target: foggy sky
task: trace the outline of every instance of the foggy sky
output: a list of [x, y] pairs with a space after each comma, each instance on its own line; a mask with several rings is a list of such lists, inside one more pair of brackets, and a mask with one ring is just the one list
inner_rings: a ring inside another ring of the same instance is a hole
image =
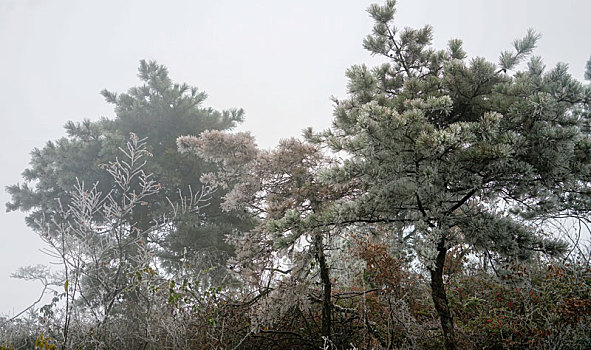
[[[140, 82], [136, 75], [140, 59], [156, 60], [168, 67], [172, 80], [196, 86], [210, 95], [203, 105], [219, 109], [240, 107], [246, 110], [246, 122], [238, 129], [252, 131], [261, 147], [273, 147], [279, 139], [298, 135], [309, 125], [319, 130], [328, 127], [332, 118], [331, 96], [345, 97], [345, 71], [351, 64], [380, 62], [362, 50], [361, 42], [371, 29], [372, 23], [365, 11], [372, 1], [359, 0], [293, 1], [270, 0], [260, 1], [221, 0], [213, 1], [82, 1], [0, 0], [0, 115], [2, 119], [0, 142], [0, 187], [22, 182], [20, 174], [28, 165], [30, 151], [64, 135], [63, 125], [69, 120], [78, 121], [114, 116], [112, 107], [98, 93], [105, 88], [115, 92], [123, 92]], [[591, 54], [591, 20], [591, 1], [585, 0], [398, 0], [397, 27], [433, 25], [436, 48], [444, 48], [449, 39], [461, 38], [470, 57], [481, 56], [496, 62], [500, 51], [511, 48], [512, 41], [525, 35], [529, 27], [543, 34], [534, 54], [542, 56], [549, 69], [559, 61], [568, 63], [574, 76], [582, 81], [585, 63]], [[39, 252], [43, 242], [24, 225], [24, 214], [0, 210], [0, 314], [19, 312], [37, 298], [42, 287], [37, 283], [17, 281], [8, 277], [20, 266], [49, 262], [49, 258]], [[0, 197], [2, 205], [11, 198], [2, 190]]]

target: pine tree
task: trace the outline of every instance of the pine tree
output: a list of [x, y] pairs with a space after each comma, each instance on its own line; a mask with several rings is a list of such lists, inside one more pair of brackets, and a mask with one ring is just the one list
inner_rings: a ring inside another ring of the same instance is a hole
[[447, 252], [455, 246], [468, 246], [476, 252], [501, 258], [524, 260], [532, 257], [536, 251], [559, 253], [566, 247], [536, 225], [541, 218], [554, 217], [588, 216], [591, 196], [591, 139], [589, 134], [591, 90], [570, 76], [565, 65], [561, 63], [547, 73], [540, 57], [531, 57], [523, 70], [516, 70], [532, 52], [540, 36], [531, 30], [523, 39], [514, 41], [514, 50], [502, 52], [496, 64], [479, 57], [468, 59], [460, 40], [450, 40], [447, 50], [431, 49], [432, 27], [400, 30], [394, 26], [395, 0], [387, 0], [384, 6], [372, 5], [368, 11], [375, 22], [372, 33], [364, 40], [363, 48], [387, 60], [384, 64], [370, 69], [364, 65], [353, 66], [347, 71], [349, 99], [335, 100], [335, 117], [332, 129], [320, 134], [308, 133], [309, 138], [346, 154], [340, 164], [325, 171], [323, 178], [328, 184], [355, 187], [357, 191], [333, 205], [334, 219], [344, 223], [388, 223], [392, 225], [391, 234], [400, 236], [416, 254], [430, 274], [432, 298], [440, 319], [447, 350], [456, 348], [453, 320], [447, 300], [443, 275]]
[[[31, 154], [30, 167], [23, 172], [25, 183], [6, 187], [13, 200], [7, 205], [7, 211], [20, 210], [27, 212], [26, 225], [39, 232], [38, 223], [50, 217], [58, 217], [59, 206], [68, 206], [71, 192], [78, 181], [90, 185], [97, 183], [99, 192], [106, 193], [114, 187], [112, 176], [101, 166], [115, 160], [131, 132], [146, 140], [147, 149], [152, 155], [145, 167], [146, 172], [154, 174], [154, 178], [163, 188], [148, 204], [135, 207], [130, 220], [142, 230], [152, 227], [154, 221], [170, 209], [170, 202], [180, 201], [179, 190], [184, 198], [198, 194], [203, 186], [199, 180], [200, 174], [213, 170], [212, 164], [179, 153], [176, 148], [176, 138], [187, 133], [197, 135], [206, 130], [225, 130], [233, 127], [243, 119], [243, 110], [218, 111], [201, 106], [207, 95], [186, 84], [173, 83], [165, 66], [141, 60], [138, 76], [143, 84], [129, 89], [127, 93], [116, 94], [105, 90], [101, 92], [107, 102], [114, 105], [116, 117], [112, 120], [104, 118], [95, 122], [86, 120], [80, 123], [68, 122], [65, 127], [68, 135], [56, 141], [50, 141], [41, 149], [34, 149]], [[165, 264], [171, 268], [183, 261], [194, 260], [198, 270], [224, 266], [226, 258], [232, 254], [232, 249], [225, 241], [225, 234], [246, 224], [236, 218], [221, 212], [218, 205], [222, 191], [210, 198], [211, 205], [201, 210], [199, 216], [191, 213], [179, 217], [170, 231], [163, 234], [158, 243], [161, 247], [160, 254]], [[210, 269], [211, 275], [219, 279], [224, 275], [224, 268]]]

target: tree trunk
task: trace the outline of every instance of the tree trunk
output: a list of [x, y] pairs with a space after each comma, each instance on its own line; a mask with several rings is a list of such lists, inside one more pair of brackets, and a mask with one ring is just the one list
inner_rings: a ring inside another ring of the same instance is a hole
[[436, 258], [434, 269], [430, 269], [431, 281], [431, 289], [433, 302], [439, 316], [443, 332], [445, 344], [445, 349], [449, 350], [453, 350], [457, 349], [452, 315], [449, 309], [443, 277], [443, 269], [445, 261], [447, 249], [445, 247], [445, 241], [442, 239], [437, 248], [438, 254]]
[[331, 306], [331, 283], [329, 273], [329, 269], [326, 263], [326, 259], [324, 253], [324, 247], [322, 241], [322, 235], [318, 233], [315, 238], [316, 259], [319, 265], [321, 281], [323, 289], [322, 304], [322, 336], [331, 341], [331, 321], [332, 317]]

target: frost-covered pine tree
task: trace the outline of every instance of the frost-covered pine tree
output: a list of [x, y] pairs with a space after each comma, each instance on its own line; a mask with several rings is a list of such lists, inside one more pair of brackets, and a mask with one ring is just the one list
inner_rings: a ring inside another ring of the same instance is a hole
[[456, 349], [453, 321], [447, 302], [443, 272], [447, 250], [459, 245], [471, 247], [475, 251], [515, 259], [529, 259], [535, 251], [560, 252], [564, 246], [533, 226], [537, 219], [558, 216], [587, 216], [590, 208], [591, 142], [589, 135], [591, 89], [571, 77], [562, 63], [547, 72], [540, 58], [532, 56], [521, 70], [517, 70], [533, 50], [540, 36], [531, 30], [523, 39], [514, 41], [514, 50], [502, 52], [497, 64], [481, 58], [467, 58], [460, 40], [450, 40], [447, 50], [431, 49], [432, 27], [400, 30], [394, 26], [395, 0], [388, 0], [383, 6], [373, 5], [367, 10], [375, 22], [372, 33], [364, 40], [364, 47], [373, 54], [384, 57], [387, 62], [374, 68], [358, 65], [347, 70], [349, 98], [335, 101], [335, 117], [332, 129], [320, 134], [309, 133], [309, 138], [346, 154], [342, 162], [324, 172], [324, 182], [356, 187], [356, 196], [347, 196], [333, 205], [334, 217], [344, 223], [391, 223], [399, 229], [390, 232], [399, 236], [412, 247], [430, 274], [432, 297], [440, 319], [447, 349]]

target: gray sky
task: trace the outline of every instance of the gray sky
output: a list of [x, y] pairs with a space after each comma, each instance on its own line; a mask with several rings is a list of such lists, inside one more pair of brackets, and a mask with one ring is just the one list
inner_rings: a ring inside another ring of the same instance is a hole
[[[246, 112], [246, 121], [239, 129], [252, 131], [261, 147], [272, 147], [279, 139], [299, 135], [303, 128], [310, 126], [320, 129], [328, 127], [332, 118], [331, 96], [344, 97], [346, 82], [344, 72], [352, 64], [377, 62], [361, 48], [361, 41], [371, 29], [372, 23], [365, 10], [373, 1], [359, 0], [242, 1], [238, 0], [197, 1], [114, 1], [0, 0], [0, 113], [2, 129], [0, 140], [0, 187], [21, 182], [20, 174], [27, 167], [31, 150], [64, 135], [63, 126], [67, 120], [97, 119], [102, 116], [113, 117], [112, 107], [104, 102], [98, 92], [104, 88], [120, 93], [139, 83], [136, 75], [139, 59], [153, 59], [168, 67], [173, 80], [196, 86], [210, 95], [204, 105], [216, 108], [243, 107]], [[591, 0], [398, 0], [398, 27], [432, 25], [435, 33], [434, 47], [443, 49], [450, 38], [461, 38], [470, 56], [482, 56], [495, 61], [500, 51], [510, 48], [513, 40], [522, 37], [529, 27], [543, 34], [535, 54], [543, 57], [547, 66], [552, 68], [558, 61], [568, 63], [574, 76], [582, 81], [585, 63], [591, 54], [591, 20]], [[5, 213], [2, 209], [0, 217], [0, 314], [18, 312], [36, 299], [41, 289], [37, 283], [17, 281], [8, 277], [20, 266], [49, 262], [39, 250], [43, 245], [40, 239], [24, 225], [24, 213]], [[1, 191], [0, 202], [5, 203], [10, 197]]]

